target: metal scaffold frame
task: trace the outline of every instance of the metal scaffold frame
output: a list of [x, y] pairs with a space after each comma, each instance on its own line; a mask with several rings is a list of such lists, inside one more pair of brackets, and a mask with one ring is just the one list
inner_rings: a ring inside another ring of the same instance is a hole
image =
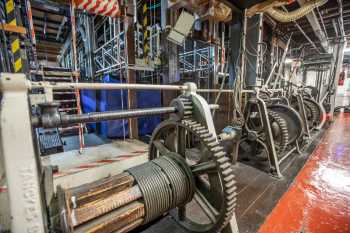
[[125, 69], [126, 65], [125, 52], [125, 47], [124, 32], [121, 32], [116, 35], [110, 40], [94, 51], [94, 59], [96, 66], [96, 74], [113, 72], [114, 71], [118, 71], [124, 69]]
[[189, 51], [185, 51], [179, 54], [180, 71], [181, 73], [198, 72], [210, 72], [213, 68], [214, 66], [213, 57], [210, 56], [211, 53], [213, 48], [210, 46], [206, 46], [208, 47], [199, 48], [199, 49], [194, 48], [194, 49]]

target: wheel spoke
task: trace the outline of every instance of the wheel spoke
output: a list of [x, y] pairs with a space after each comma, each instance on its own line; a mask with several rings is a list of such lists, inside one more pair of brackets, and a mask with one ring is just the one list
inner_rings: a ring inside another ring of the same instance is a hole
[[159, 140], [155, 140], [153, 143], [161, 155], [165, 155], [170, 152], [168, 148]]
[[182, 127], [177, 127], [177, 153], [183, 156], [184, 157], [186, 157], [185, 153], [186, 151], [186, 129]]
[[194, 197], [195, 200], [207, 216], [213, 224], [214, 223], [216, 222], [216, 216], [220, 215], [219, 214], [219, 213], [211, 204], [201, 192], [197, 189], [196, 189]]
[[185, 221], [186, 217], [186, 205], [179, 207], [178, 210], [178, 216], [180, 221]]
[[204, 162], [196, 164], [192, 166], [191, 167], [192, 172], [194, 175], [198, 175], [205, 174], [215, 171], [216, 171], [216, 163], [213, 161], [206, 161], [208, 162]]

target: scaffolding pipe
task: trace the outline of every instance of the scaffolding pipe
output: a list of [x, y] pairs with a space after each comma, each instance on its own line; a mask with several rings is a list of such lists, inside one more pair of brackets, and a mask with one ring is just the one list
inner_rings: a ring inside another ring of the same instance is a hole
[[120, 89], [137, 90], [176, 90], [181, 91], [189, 89], [184, 85], [162, 85], [144, 84], [140, 84], [116, 83], [112, 84], [102, 83], [70, 83], [56, 82], [58, 83], [50, 82], [31, 82], [29, 81], [28, 85], [29, 89], [37, 89], [48, 88], [54, 90], [69, 90], [76, 89], [99, 90], [116, 90]]

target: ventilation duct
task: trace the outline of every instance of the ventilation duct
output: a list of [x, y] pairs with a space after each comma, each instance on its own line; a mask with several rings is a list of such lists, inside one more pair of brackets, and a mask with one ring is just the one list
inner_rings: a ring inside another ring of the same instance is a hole
[[304, 4], [298, 9], [290, 12], [286, 12], [282, 10], [281, 10], [277, 8], [288, 4], [291, 2], [288, 0], [280, 0], [276, 1], [270, 0], [253, 6], [247, 12], [247, 16], [250, 17], [258, 13], [266, 13], [268, 14], [277, 21], [280, 22], [285, 23], [294, 21], [303, 17], [312, 11], [312, 10], [325, 4], [328, 0], [313, 0], [309, 1]]

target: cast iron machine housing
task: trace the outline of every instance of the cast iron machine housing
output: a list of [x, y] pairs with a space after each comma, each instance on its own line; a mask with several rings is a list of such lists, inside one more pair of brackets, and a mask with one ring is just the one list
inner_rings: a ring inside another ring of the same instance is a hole
[[[158, 86], [137, 84], [129, 85], [84, 84], [80, 83], [67, 85], [63, 83], [29, 82], [23, 74], [2, 74], [0, 81], [3, 96], [0, 114], [1, 124], [1, 162], [4, 168], [1, 172], [5, 172], [10, 200], [10, 213], [1, 213], [11, 215], [11, 232], [19, 233], [26, 232], [53, 232], [57, 230], [64, 232], [127, 232], [141, 225], [149, 223], [169, 212], [188, 232], [208, 233], [215, 232], [238, 232], [234, 212], [236, 200], [236, 189], [232, 166], [223, 149], [219, 144], [210, 111], [218, 106], [210, 105], [196, 93], [196, 86], [190, 83], [180, 86]], [[57, 192], [52, 186], [52, 168], [42, 166], [36, 149], [32, 131], [36, 127], [55, 127], [72, 124], [152, 115], [171, 114], [170, 118], [159, 125], [154, 132], [149, 149], [149, 162], [127, 169], [122, 173], [75, 187], [67, 188], [57, 187]], [[42, 106], [43, 114], [39, 116], [31, 116], [28, 94], [30, 89], [44, 88], [46, 94], [56, 88], [71, 89], [78, 88], [103, 89], [153, 89], [180, 90], [184, 93], [172, 102], [170, 107], [151, 109], [141, 109], [72, 115], [68, 116], [60, 114], [54, 104], [48, 103]], [[197, 221], [198, 214], [192, 214], [189, 206], [194, 202], [198, 204], [200, 211], [207, 221]], [[19, 148], [18, 141], [23, 142]]]
[[322, 104], [317, 102], [315, 96], [316, 96], [315, 92], [318, 91], [314, 88], [307, 86], [302, 86], [304, 85], [299, 86], [293, 85], [293, 88], [289, 92], [288, 96], [291, 106], [297, 110], [303, 117], [304, 129], [308, 137], [310, 137], [311, 132], [315, 130], [320, 130], [323, 126], [325, 122], [326, 118], [326, 112]]
[[[236, 148], [236, 159], [245, 159], [254, 160], [260, 162], [268, 162], [268, 171], [274, 176], [281, 178], [280, 164], [295, 151], [299, 152], [298, 140], [302, 134], [303, 126], [300, 115], [292, 108], [288, 104], [288, 100], [282, 95], [275, 94], [284, 90], [269, 90], [265, 88], [255, 88], [255, 90], [247, 91], [249, 95], [247, 103], [244, 110], [244, 114], [245, 118], [243, 130], [243, 136]], [[249, 157], [244, 158], [245, 154]]]

